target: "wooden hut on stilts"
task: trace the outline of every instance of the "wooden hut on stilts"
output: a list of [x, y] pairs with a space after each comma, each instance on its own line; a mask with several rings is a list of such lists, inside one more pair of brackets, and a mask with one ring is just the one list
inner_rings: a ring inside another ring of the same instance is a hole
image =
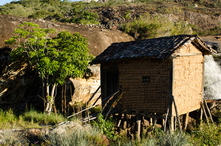
[[[123, 120], [123, 125], [126, 127], [127, 116], [136, 115], [135, 121], [137, 124], [136, 129], [137, 137], [140, 137], [141, 129], [141, 122], [144, 118], [149, 119], [150, 123], [154, 126], [157, 120], [161, 119], [165, 130], [168, 128], [173, 131], [175, 126], [174, 124], [175, 118], [178, 122], [179, 127], [182, 132], [181, 124], [179, 118], [180, 115], [186, 115], [186, 121], [183, 127], [185, 129], [187, 125], [188, 113], [200, 109], [201, 105], [203, 102], [203, 89], [204, 55], [210, 55], [214, 50], [209, 47], [196, 35], [176, 35], [178, 36], [161, 37], [159, 38], [147, 39], [140, 41], [114, 43], [110, 46], [102, 53], [93, 60], [92, 64], [101, 64], [101, 86], [102, 106], [105, 107], [104, 111], [108, 112], [112, 108], [111, 113], [118, 113], [119, 119], [118, 127]], [[105, 100], [108, 96], [115, 94], [113, 98]], [[120, 118], [123, 113], [124, 119]]]

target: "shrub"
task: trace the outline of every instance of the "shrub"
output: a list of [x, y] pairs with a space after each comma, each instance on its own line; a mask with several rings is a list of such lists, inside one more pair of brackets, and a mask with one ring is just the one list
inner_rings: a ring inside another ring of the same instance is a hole
[[152, 38], [157, 37], [174, 35], [185, 34], [191, 34], [192, 32], [191, 28], [187, 23], [183, 22], [179, 22], [179, 21], [175, 23], [171, 21], [166, 17], [162, 15], [159, 15], [154, 17], [150, 15], [145, 15], [144, 17], [140, 17], [140, 18], [132, 22], [129, 22], [123, 25], [121, 29], [125, 32], [130, 34], [136, 38], [144, 39], [147, 38]]
[[93, 13], [83, 9], [82, 5], [76, 5], [76, 7], [73, 7], [75, 8], [71, 10], [72, 19], [66, 20], [73, 23], [84, 24], [99, 24], [99, 21], [95, 20], [100, 17], [99, 16], [97, 13]]
[[101, 134], [99, 130], [98, 130], [94, 128], [88, 127], [84, 130], [74, 131], [68, 132], [64, 134], [58, 134], [56, 133], [49, 135], [49, 140], [51, 145], [55, 145], [72, 146], [87, 146], [89, 145], [94, 146], [92, 145], [101, 146], [105, 146], [109, 145], [109, 141], [105, 135]]
[[28, 16], [28, 18], [32, 18], [37, 19], [44, 18], [50, 16], [54, 15], [53, 14], [52, 12], [48, 12], [43, 10], [41, 10], [37, 11], [37, 12], [33, 14]]
[[102, 114], [100, 112], [97, 116], [97, 120], [96, 122], [92, 122], [92, 124], [93, 126], [98, 128], [100, 129], [102, 134], [106, 135], [108, 139], [115, 140], [117, 139], [117, 135], [115, 134], [114, 127], [113, 119], [111, 119], [111, 118], [105, 121]]

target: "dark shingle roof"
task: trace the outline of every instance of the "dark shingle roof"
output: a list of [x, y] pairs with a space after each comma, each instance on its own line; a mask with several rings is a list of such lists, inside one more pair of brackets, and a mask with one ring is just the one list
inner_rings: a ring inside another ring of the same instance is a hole
[[110, 46], [93, 60], [92, 64], [95, 64], [103, 62], [110, 61], [125, 59], [134, 58], [140, 58], [149, 57], [159, 59], [165, 59], [171, 56], [172, 53], [177, 49], [183, 45], [187, 44], [192, 43], [197, 46], [198, 49], [207, 54], [211, 54], [213, 50], [209, 47], [196, 35], [176, 35], [178, 36], [160, 37], [161, 38], [146, 39], [139, 42], [131, 41], [133, 42], [128, 42], [114, 43]]

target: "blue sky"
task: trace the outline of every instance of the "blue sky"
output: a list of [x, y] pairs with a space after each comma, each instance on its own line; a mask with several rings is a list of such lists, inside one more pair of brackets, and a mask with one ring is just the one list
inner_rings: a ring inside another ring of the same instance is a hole
[[[13, 1], [13, 0], [4, 0], [0, 0], [0, 5], [6, 5], [4, 4], [9, 3]], [[73, 1], [79, 1], [77, 0], [70, 0]], [[14, 1], [18, 1], [16, 0], [14, 0]]]
[[14, 0], [0, 0], [0, 5], [5, 5], [3, 4], [9, 3]]

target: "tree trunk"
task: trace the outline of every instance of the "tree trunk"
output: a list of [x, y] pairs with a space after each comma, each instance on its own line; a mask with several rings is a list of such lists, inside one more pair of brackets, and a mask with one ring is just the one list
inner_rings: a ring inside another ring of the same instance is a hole
[[49, 89], [50, 85], [49, 87], [48, 77], [47, 76], [46, 81], [47, 90], [46, 93], [47, 91], [46, 100], [46, 105], [45, 112], [48, 112], [49, 108], [49, 102], [50, 102], [48, 98], [49, 98]]
[[44, 113], [45, 111], [46, 107], [45, 109], [46, 105], [45, 104], [46, 104], [45, 91], [45, 82], [43, 78], [42, 79], [42, 98], [44, 99], [43, 103], [44, 102]]
[[54, 93], [56, 85], [55, 83], [52, 88], [50, 101], [49, 102], [49, 108], [47, 112], [50, 116], [52, 108], [54, 102], [55, 96], [54, 98]]

